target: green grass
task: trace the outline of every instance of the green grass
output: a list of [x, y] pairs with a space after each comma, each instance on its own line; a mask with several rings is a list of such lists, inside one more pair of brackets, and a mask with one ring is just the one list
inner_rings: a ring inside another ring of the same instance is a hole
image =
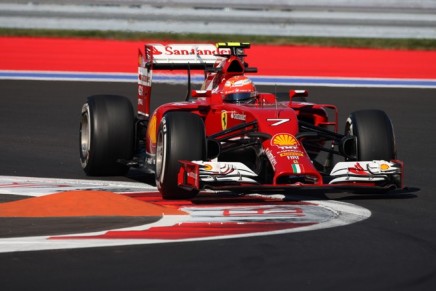
[[84, 38], [111, 39], [124, 40], [152, 40], [205, 42], [236, 41], [249, 42], [255, 44], [290, 45], [324, 46], [335, 47], [370, 48], [393, 49], [424, 50], [436, 50], [436, 39], [385, 39], [363, 38], [338, 38], [316, 37], [288, 37], [254, 36], [238, 35], [198, 34], [150, 33], [132, 32], [110, 31], [54, 30], [30, 29], [12, 29], [0, 28], [0, 36], [16, 36], [39, 37], [56, 37], [69, 38], [73, 37]]

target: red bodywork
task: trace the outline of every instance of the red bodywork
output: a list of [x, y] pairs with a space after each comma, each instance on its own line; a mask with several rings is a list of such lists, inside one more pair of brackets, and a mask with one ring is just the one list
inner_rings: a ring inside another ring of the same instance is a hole
[[[261, 146], [257, 152], [251, 153], [256, 164], [251, 167], [267, 177], [261, 187], [271, 187], [290, 186], [287, 177], [305, 177], [299, 182], [295, 182], [291, 186], [304, 186], [317, 187], [326, 185], [320, 172], [314, 165], [312, 158], [319, 153], [316, 149], [307, 150], [304, 144], [306, 140], [323, 146], [327, 141], [311, 136], [300, 136], [299, 119], [307, 122], [316, 127], [327, 129], [335, 133], [338, 132], [337, 110], [334, 105], [326, 104], [314, 104], [305, 102], [293, 101], [293, 97], [308, 96], [306, 91], [290, 91], [288, 100], [279, 102], [274, 94], [268, 93], [258, 93], [255, 103], [249, 104], [232, 104], [223, 102], [222, 89], [226, 81], [236, 75], [243, 75], [254, 70], [245, 63], [242, 55], [231, 53], [231, 48], [217, 49], [213, 51], [201, 50], [180, 50], [176, 52], [182, 56], [189, 55], [211, 56], [215, 54], [219, 55], [213, 64], [199, 66], [195, 64], [189, 65], [176, 63], [168, 64], [155, 63], [155, 56], [165, 54], [174, 55], [176, 50], [169, 45], [163, 48], [156, 45], [145, 45], [145, 54], [140, 53], [139, 61], [138, 116], [148, 120], [145, 142], [146, 157], [145, 166], [153, 170], [159, 124], [164, 116], [168, 111], [187, 111], [200, 115], [205, 124], [206, 136], [210, 137], [218, 134], [222, 138], [233, 138], [242, 139], [254, 132], [263, 136], [260, 140]], [[151, 115], [150, 104], [152, 71], [160, 69], [169, 70], [174, 69], [205, 70], [205, 80], [200, 90], [193, 90], [190, 100], [165, 104], [159, 107]], [[198, 174], [200, 166], [189, 161], [180, 161], [179, 184], [183, 187], [201, 188]], [[258, 167], [270, 167], [268, 174]], [[374, 186], [376, 183], [362, 183], [361, 186]], [[228, 129], [237, 129], [239, 125], [243, 127], [239, 130], [232, 130], [226, 133]], [[258, 160], [264, 158], [262, 163]], [[245, 186], [241, 183], [238, 187]]]

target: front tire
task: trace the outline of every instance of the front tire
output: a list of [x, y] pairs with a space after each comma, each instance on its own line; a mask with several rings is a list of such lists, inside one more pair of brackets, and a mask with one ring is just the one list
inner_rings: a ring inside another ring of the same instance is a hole
[[161, 121], [158, 132], [156, 154], [156, 184], [164, 199], [188, 199], [198, 195], [198, 190], [188, 190], [178, 187], [178, 173], [181, 165], [179, 161], [184, 160], [192, 161], [195, 160], [204, 160], [206, 157], [206, 144], [205, 129], [203, 121], [198, 115], [188, 112], [169, 112], [164, 115]]
[[385, 112], [380, 110], [362, 110], [351, 113], [347, 120], [345, 128], [345, 134], [348, 135], [356, 136], [356, 157], [357, 161], [361, 161], [384, 160], [388, 161], [396, 159], [396, 151], [394, 131], [391, 121]]
[[82, 116], [80, 126], [80, 157], [81, 165], [86, 174], [93, 176], [110, 175], [123, 175], [130, 169], [119, 161], [132, 159], [134, 147], [134, 118], [133, 107], [131, 103], [126, 97], [113, 95], [97, 95], [88, 97], [87, 101], [82, 108]]

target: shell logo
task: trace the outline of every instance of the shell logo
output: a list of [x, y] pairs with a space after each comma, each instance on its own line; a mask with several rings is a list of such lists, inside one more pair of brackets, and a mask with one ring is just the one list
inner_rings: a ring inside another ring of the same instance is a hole
[[204, 166], [204, 170], [207, 171], [212, 171], [213, 170], [213, 166], [209, 164], [205, 164]]
[[282, 134], [276, 134], [272, 139], [271, 144], [277, 146], [294, 146], [298, 145], [298, 143], [297, 139], [293, 136], [289, 134], [285, 133], [280, 133]]
[[389, 170], [390, 166], [387, 164], [382, 164], [381, 163], [380, 168], [382, 171], [386, 171]]

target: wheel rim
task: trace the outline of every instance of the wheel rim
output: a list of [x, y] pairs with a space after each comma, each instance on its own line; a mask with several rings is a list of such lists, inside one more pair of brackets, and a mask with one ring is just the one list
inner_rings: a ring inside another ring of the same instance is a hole
[[346, 122], [345, 135], [349, 135], [354, 136], [353, 129], [353, 125], [351, 119], [352, 118], [348, 118]]
[[157, 140], [156, 151], [156, 176], [159, 181], [162, 175], [163, 163], [164, 154], [163, 137], [163, 133], [160, 131], [159, 131]]
[[89, 154], [91, 143], [91, 137], [90, 139], [91, 133], [89, 115], [89, 108], [87, 104], [86, 103], [83, 107], [82, 112], [82, 117], [80, 127], [80, 149], [81, 161], [83, 166], [86, 166], [87, 162], [89, 158]]

